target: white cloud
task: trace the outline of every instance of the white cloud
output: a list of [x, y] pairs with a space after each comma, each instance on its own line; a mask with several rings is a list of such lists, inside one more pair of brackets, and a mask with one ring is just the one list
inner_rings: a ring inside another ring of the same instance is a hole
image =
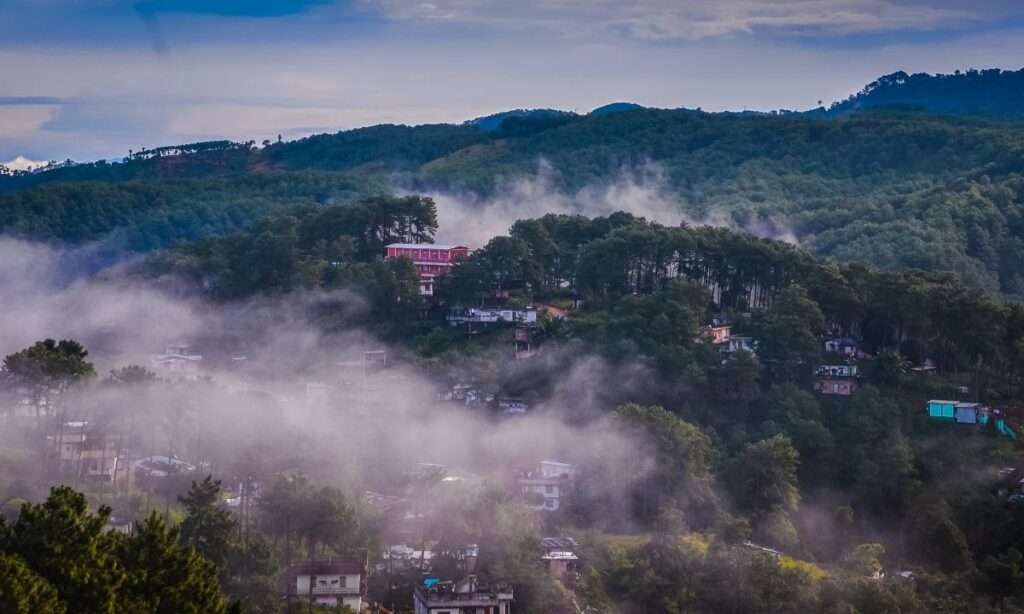
[[522, 0], [512, 3], [489, 0], [436, 0], [410, 3], [405, 0], [363, 0], [364, 6], [398, 19], [485, 24], [510, 27], [540, 27], [574, 35], [617, 32], [632, 38], [657, 41], [666, 40], [694, 41], [709, 38], [756, 32], [772, 32], [836, 34], [876, 33], [899, 31], [925, 31], [989, 19], [994, 16], [956, 6], [938, 7], [931, 3], [906, 2], [899, 0], [735, 0], [712, 2], [705, 0]]
[[0, 165], [4, 166], [11, 170], [22, 171], [28, 170], [42, 166], [48, 163], [45, 161], [32, 160], [20, 155], [6, 162], [0, 163]]

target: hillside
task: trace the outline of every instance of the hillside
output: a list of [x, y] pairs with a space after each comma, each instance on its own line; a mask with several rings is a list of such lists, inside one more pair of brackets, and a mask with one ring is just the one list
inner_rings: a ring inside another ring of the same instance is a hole
[[[100, 238], [116, 230], [142, 228], [143, 237], [127, 242], [133, 250], [146, 250], [239, 228], [261, 213], [279, 206], [376, 193], [388, 186], [418, 191], [470, 194], [480, 201], [501, 194], [516, 177], [535, 178], [543, 162], [546, 188], [569, 195], [645, 175], [655, 167], [656, 185], [645, 185], [675, 200], [692, 220], [708, 219], [765, 234], [789, 233], [813, 253], [843, 261], [866, 261], [887, 269], [954, 271], [973, 284], [1015, 296], [1024, 295], [1024, 281], [1016, 274], [1024, 260], [1024, 124], [895, 110], [839, 113], [849, 101], [833, 107], [835, 118], [792, 114], [713, 114], [690, 110], [631, 109], [583, 116], [548, 113], [508, 114], [491, 117], [486, 131], [473, 125], [375, 126], [258, 147], [239, 143], [183, 155], [137, 157], [126, 163], [81, 165], [28, 176], [0, 178], [0, 229], [22, 236], [78, 242]], [[859, 96], [861, 106], [897, 86], [872, 84]], [[950, 77], [949, 81], [996, 78], [987, 72]], [[999, 82], [1007, 82], [1020, 73], [1002, 73]]]
[[876, 108], [914, 108], [936, 113], [978, 116], [1007, 119], [1024, 119], [1024, 69], [1016, 71], [1005, 71], [997, 69], [971, 70], [964, 72], [957, 71], [953, 74], [932, 74], [920, 73], [910, 75], [902, 71], [883, 76], [846, 100], [833, 104], [828, 110], [828, 114], [837, 115]]

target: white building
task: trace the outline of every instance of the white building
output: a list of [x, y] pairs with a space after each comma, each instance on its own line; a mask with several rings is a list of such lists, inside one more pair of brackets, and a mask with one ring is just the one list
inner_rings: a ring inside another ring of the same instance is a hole
[[416, 586], [414, 593], [415, 614], [510, 614], [512, 601], [514, 597], [511, 585], [499, 584], [490, 587], [480, 583], [475, 575], [471, 575], [458, 582], [437, 582], [427, 586]]
[[291, 603], [304, 602], [322, 608], [339, 608], [348, 607], [354, 612], [361, 612], [365, 601], [367, 585], [367, 560], [365, 556], [359, 557], [318, 561], [308, 561], [299, 564], [288, 570], [286, 599]]
[[721, 345], [721, 352], [727, 354], [733, 354], [742, 351], [756, 354], [757, 348], [757, 341], [751, 337], [737, 336], [731, 336]]
[[73, 474], [83, 478], [109, 482], [115, 481], [118, 471], [124, 472], [125, 468], [121, 467], [116, 439], [100, 431], [85, 421], [70, 421], [64, 423], [63, 428], [49, 438], [59, 457], [61, 470], [65, 473]]
[[479, 308], [459, 309], [451, 309], [446, 319], [453, 326], [464, 324], [491, 324], [506, 323], [537, 324], [537, 311], [530, 307], [522, 310], [500, 309], [483, 309]]
[[524, 473], [518, 480], [518, 484], [522, 493], [529, 501], [534, 509], [549, 511], [556, 511], [560, 509], [562, 500], [575, 472], [574, 467], [570, 464], [554, 461], [546, 460], [540, 462], [535, 470]]

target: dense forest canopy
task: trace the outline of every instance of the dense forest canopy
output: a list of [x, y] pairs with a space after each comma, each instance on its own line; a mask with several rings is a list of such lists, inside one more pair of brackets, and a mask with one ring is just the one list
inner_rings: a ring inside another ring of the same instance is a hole
[[1024, 118], [1024, 69], [1013, 71], [994, 69], [979, 70], [971, 69], [964, 72], [958, 70], [951, 74], [930, 74], [924, 73], [908, 74], [902, 71], [883, 76], [846, 100], [831, 105], [827, 112], [831, 114], [844, 114], [860, 110], [883, 107], [898, 108], [914, 108], [942, 114], [983, 116], [996, 118], [1017, 119]]
[[[310, 294], [328, 296], [307, 314], [321, 344], [346, 346], [353, 328], [374, 333], [401, 367], [337, 379], [340, 368], [310, 344], [301, 358], [272, 353], [246, 386], [224, 385], [212, 378], [164, 378], [135, 365], [99, 376], [85, 347], [74, 341], [43, 340], [3, 358], [0, 402], [25, 397], [34, 415], [6, 402], [0, 493], [8, 503], [0, 513], [0, 604], [13, 612], [200, 611], [283, 612], [280, 587], [292, 562], [369, 549], [369, 598], [407, 612], [422, 570], [393, 571], [381, 556], [393, 539], [429, 543], [437, 554], [430, 573], [458, 574], [460, 546], [471, 542], [480, 550], [477, 572], [513, 583], [516, 611], [540, 614], [586, 611], [621, 614], [649, 612], [1016, 612], [1024, 595], [1024, 507], [1000, 472], [1020, 462], [1021, 443], [994, 427], [933, 421], [924, 410], [930, 398], [968, 398], [1008, 410], [1003, 425], [1024, 433], [1017, 399], [1024, 398], [1024, 308], [942, 273], [896, 272], [826, 262], [793, 245], [718, 228], [662, 225], [624, 212], [594, 218], [559, 213], [520, 221], [453, 266], [430, 297], [420, 296], [416, 271], [408, 258], [382, 258], [383, 246], [391, 241], [431, 243], [439, 224], [430, 198], [377, 196], [334, 205], [301, 204], [277, 209], [242, 229], [152, 253], [134, 272], [140, 282], [175, 279], [213, 308], [274, 299], [281, 308]], [[62, 473], [62, 459], [45, 435], [85, 408], [94, 427], [122, 450], [190, 458], [204, 469], [143, 485], [119, 486], [72, 477], [86, 494], [44, 487]], [[532, 439], [557, 430], [560, 453], [580, 463], [558, 513], [539, 512], [513, 488], [502, 442], [521, 443], [522, 428]], [[561, 308], [562, 316], [543, 315], [528, 334], [543, 351], [525, 358], [510, 353], [514, 327], [465, 328], [451, 325], [447, 316], [466, 307], [522, 309], [529, 305]], [[846, 396], [828, 396], [816, 387], [816, 367], [851, 361], [822, 342], [844, 336], [856, 339], [859, 389]], [[543, 571], [541, 539], [556, 533], [578, 538], [581, 572], [568, 586]], [[418, 464], [422, 448], [449, 432], [461, 457], [485, 479], [447, 478], [443, 466]], [[736, 338], [756, 340], [749, 349], [728, 350], [708, 337], [708, 322], [728, 321]], [[490, 401], [452, 403], [432, 394], [468, 382]], [[326, 376], [331, 394], [297, 401], [295, 383]], [[541, 408], [527, 417], [501, 417], [499, 399], [523, 399]], [[115, 512], [138, 522], [131, 536], [103, 530]], [[228, 506], [255, 481], [261, 486], [249, 509]], [[370, 308], [353, 313], [331, 293], [360, 296]], [[411, 517], [421, 524], [412, 539], [394, 530]], [[265, 339], [255, 334], [241, 344], [255, 350]], [[416, 408], [409, 415], [387, 409], [404, 402]], [[322, 368], [293, 371], [297, 358]]]
[[[954, 116], [977, 99], [997, 104], [1018, 99], [1020, 72], [970, 71], [952, 75], [888, 75], [832, 109], [833, 117], [793, 114], [725, 114], [626, 107], [617, 112], [580, 115], [541, 111], [502, 113], [462, 125], [376, 126], [257, 146], [251, 143], [212, 142], [134, 152], [130, 160], [67, 166], [40, 173], [0, 177], [0, 230], [17, 236], [74, 242], [92, 241], [114, 235], [121, 246], [139, 252], [240, 229], [266, 211], [293, 204], [344, 201], [394, 188], [470, 195], [479, 204], [501, 195], [519, 178], [533, 179], [544, 168], [543, 189], [573, 197], [582, 190], [611, 186], [626, 178], [657, 192], [691, 220], [707, 220], [770, 235], [790, 234], [811, 252], [843, 262], [865, 261], [889, 270], [952, 271], [973, 285], [1015, 296], [1024, 295], [1024, 283], [1017, 272], [1024, 260], [1021, 209], [1024, 162], [1024, 125]], [[925, 91], [946, 103], [937, 115], [907, 109], [910, 99]]]

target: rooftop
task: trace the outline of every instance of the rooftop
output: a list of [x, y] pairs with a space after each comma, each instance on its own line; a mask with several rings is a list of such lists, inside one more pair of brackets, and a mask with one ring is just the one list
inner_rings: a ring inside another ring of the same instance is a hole
[[288, 572], [288, 576], [311, 575], [344, 575], [367, 574], [367, 559], [363, 557], [349, 557], [345, 558], [306, 561], [292, 566]]
[[442, 250], [461, 249], [468, 249], [468, 247], [460, 245], [446, 244], [420, 243], [393, 243], [387, 245], [386, 248], [413, 249], [438, 249]]

